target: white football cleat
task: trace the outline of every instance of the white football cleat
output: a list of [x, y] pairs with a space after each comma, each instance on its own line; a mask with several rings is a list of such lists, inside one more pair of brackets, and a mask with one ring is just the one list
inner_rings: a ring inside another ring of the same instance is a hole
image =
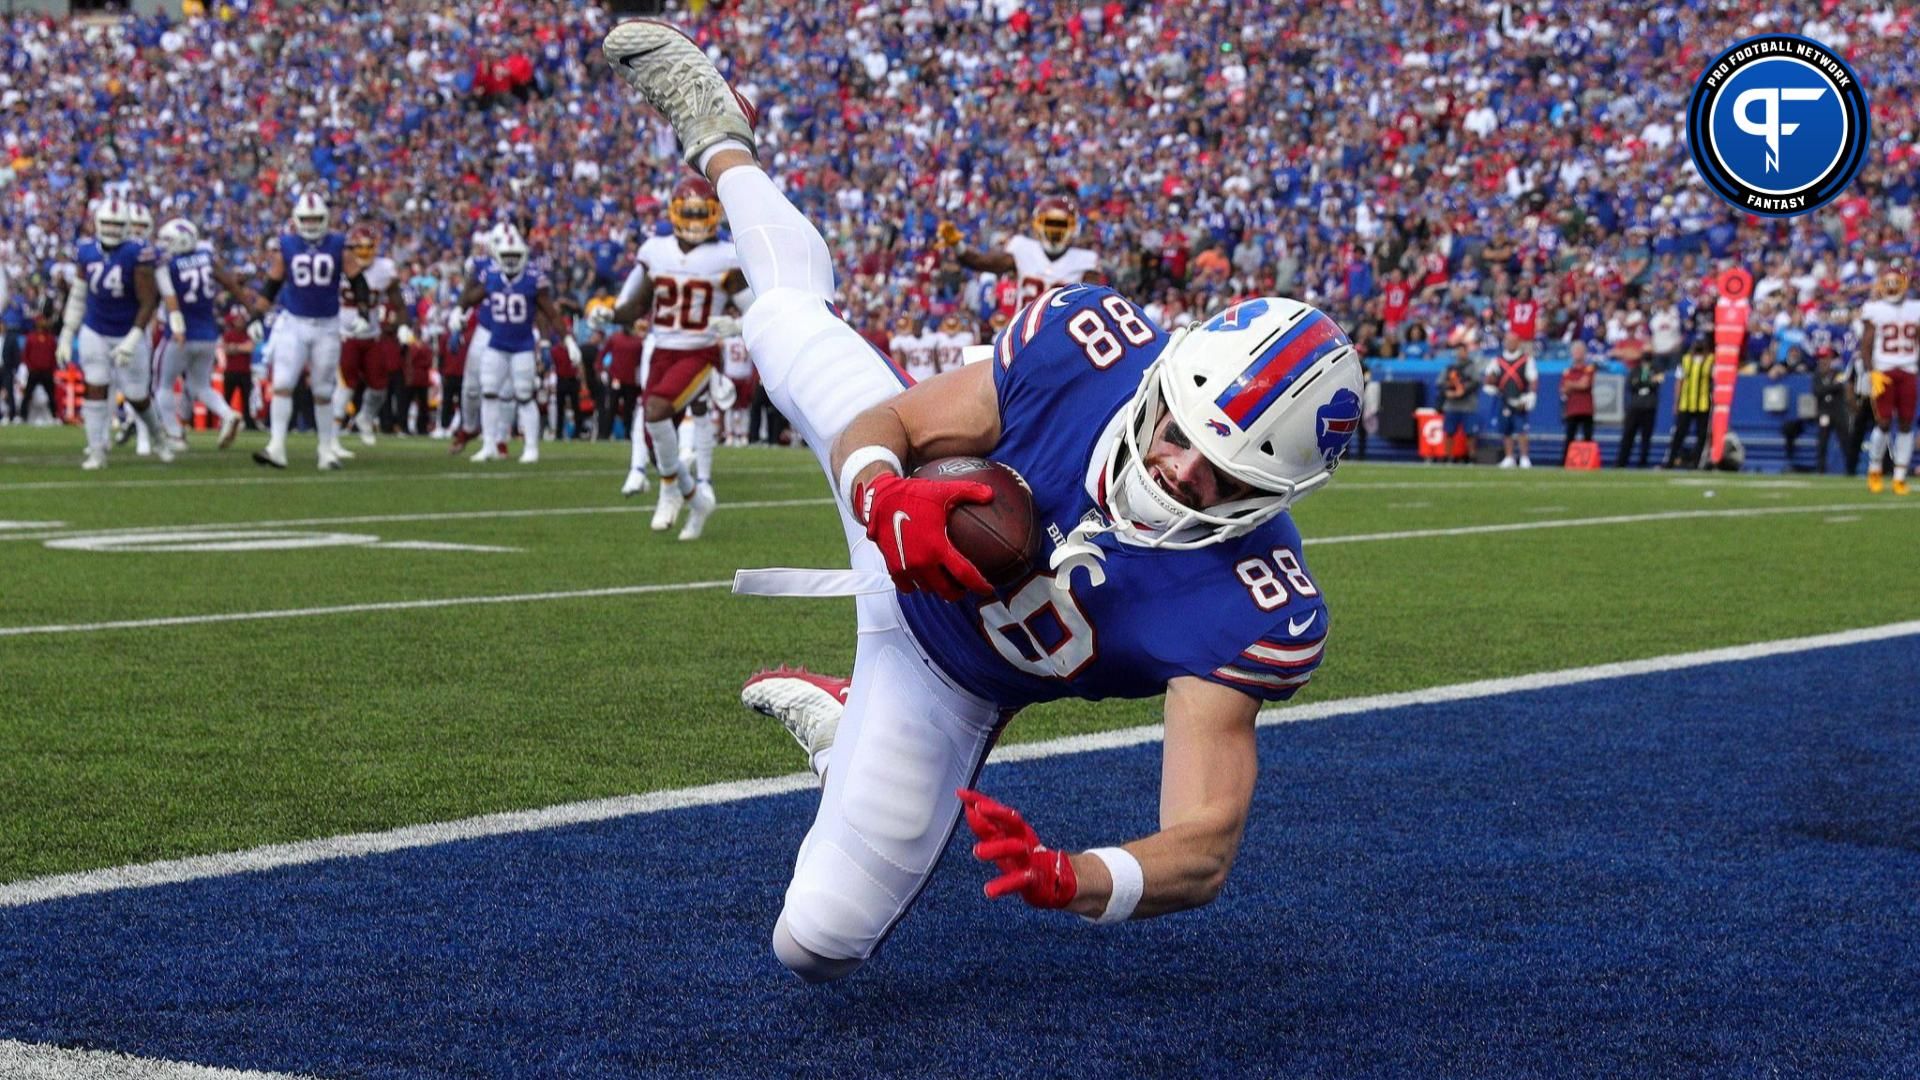
[[104, 469], [107, 464], [107, 457], [104, 452], [90, 447], [85, 453], [80, 467], [85, 471], [93, 471]]
[[537, 445], [529, 442], [525, 446], [522, 453], [517, 462], [524, 465], [537, 463], [541, 457]]
[[162, 464], [171, 464], [175, 459], [175, 452], [168, 439], [162, 438], [153, 447], [153, 454]]
[[233, 413], [221, 426], [217, 448], [223, 450], [228, 449], [234, 441], [242, 425], [242, 416], [238, 413]]
[[1516, 463], [1513, 457], [1509, 456], [1503, 458], [1499, 463], [1498, 467], [1503, 469], [1515, 467]]
[[651, 530], [662, 533], [670, 528], [686, 501], [686, 496], [681, 493], [677, 483], [671, 478], [663, 478], [659, 500], [651, 522]]
[[624, 496], [629, 497], [643, 493], [648, 489], [649, 481], [645, 469], [632, 469], [629, 473], [619, 492]]
[[850, 689], [850, 680], [814, 674], [803, 668], [783, 667], [757, 672], [744, 683], [741, 695], [742, 704], [755, 711], [779, 720], [806, 753], [817, 774], [823, 771], [826, 753], [832, 746]]
[[702, 49], [680, 30], [662, 21], [634, 20], [618, 24], [603, 41], [603, 54], [626, 84], [669, 120], [679, 141], [685, 161], [697, 169], [701, 152], [721, 142], [734, 139], [758, 154], [753, 135], [754, 112], [749, 104], [733, 90]]
[[479, 450], [470, 457], [470, 461], [477, 462], [488, 462], [496, 459], [494, 444], [490, 442], [483, 442]]
[[702, 481], [696, 485], [695, 491], [688, 504], [688, 519], [678, 536], [678, 540], [683, 541], [698, 540], [702, 534], [705, 522], [715, 508], [717, 500], [710, 483]]
[[341, 444], [337, 433], [326, 448], [328, 453], [341, 461], [350, 460], [355, 457], [354, 452], [348, 450]]
[[184, 437], [174, 436], [167, 436], [163, 441], [166, 448], [173, 453], [177, 454], [185, 452], [190, 448]]
[[1529, 457], [1524, 456], [1519, 459], [1519, 463], [1518, 467], [1522, 469], [1529, 469], [1533, 466]]
[[264, 449], [253, 451], [252, 458], [256, 463], [279, 469], [286, 469], [288, 465], [284, 446], [278, 446], [270, 442]]
[[373, 426], [370, 422], [363, 422], [363, 418], [367, 415], [363, 413], [356, 416], [355, 427], [362, 444], [370, 447], [376, 445], [376, 433]]
[[320, 451], [317, 458], [317, 467], [323, 471], [338, 471], [344, 468], [342, 460], [328, 448], [323, 447]]

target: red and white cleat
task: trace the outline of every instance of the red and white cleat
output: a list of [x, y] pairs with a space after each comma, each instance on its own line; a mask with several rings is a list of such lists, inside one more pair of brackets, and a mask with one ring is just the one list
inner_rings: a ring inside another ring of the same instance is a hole
[[816, 773], [822, 773], [850, 692], [850, 679], [810, 673], [803, 667], [790, 668], [783, 666], [754, 673], [743, 686], [741, 700], [746, 707], [779, 720], [806, 753]]
[[455, 428], [449, 439], [449, 453], [456, 456], [462, 452], [476, 433], [467, 431], [463, 428]]

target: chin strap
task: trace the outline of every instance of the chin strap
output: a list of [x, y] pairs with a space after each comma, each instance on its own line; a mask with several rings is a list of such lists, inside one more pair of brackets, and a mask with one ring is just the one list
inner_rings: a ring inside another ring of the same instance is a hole
[[1102, 563], [1107, 553], [1091, 541], [1093, 537], [1112, 531], [1112, 527], [1093, 521], [1083, 521], [1070, 532], [1066, 541], [1057, 545], [1049, 561], [1049, 567], [1055, 574], [1051, 586], [1055, 591], [1066, 593], [1071, 591], [1073, 570], [1085, 570], [1090, 587], [1098, 587], [1106, 581], [1106, 575]]

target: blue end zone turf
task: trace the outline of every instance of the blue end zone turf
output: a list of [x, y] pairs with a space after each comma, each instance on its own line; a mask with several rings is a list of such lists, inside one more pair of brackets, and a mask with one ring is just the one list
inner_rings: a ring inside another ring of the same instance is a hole
[[[1773, 659], [1271, 729], [1261, 733], [1264, 771], [1244, 852], [1223, 900], [1205, 911], [1111, 929], [979, 897], [985, 871], [956, 848], [882, 956], [843, 985], [806, 989], [777, 967], [765, 943], [813, 798], [788, 796], [0, 911], [0, 1037], [239, 1067], [359, 1077], [626, 1075], [639, 1072], [1239, 1075], [1920, 1075], [1920, 731], [1913, 637]], [[982, 787], [1028, 812], [1046, 839], [1080, 847], [1153, 828], [1158, 748], [1144, 747], [989, 768]]]

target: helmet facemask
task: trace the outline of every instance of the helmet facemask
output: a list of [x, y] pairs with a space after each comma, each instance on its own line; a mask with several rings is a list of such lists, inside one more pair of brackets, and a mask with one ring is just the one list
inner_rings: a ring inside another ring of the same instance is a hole
[[129, 217], [126, 205], [115, 198], [101, 201], [94, 212], [94, 233], [96, 242], [103, 248], [117, 247], [126, 240], [129, 232]]
[[1064, 206], [1048, 205], [1037, 210], [1033, 219], [1033, 225], [1047, 254], [1056, 258], [1068, 249], [1077, 231], [1077, 217]]
[[517, 230], [509, 226], [503, 226], [496, 235], [493, 246], [493, 256], [503, 274], [509, 278], [517, 277], [526, 267], [529, 251], [524, 239]]
[[308, 194], [301, 197], [296, 204], [294, 215], [295, 232], [302, 238], [311, 242], [319, 241], [326, 235], [330, 222], [329, 210], [323, 200], [316, 195]]
[[1115, 532], [1124, 540], [1147, 547], [1183, 550], [1204, 547], [1244, 535], [1287, 509], [1302, 491], [1284, 479], [1275, 483], [1279, 490], [1266, 490], [1202, 449], [1201, 455], [1220, 476], [1254, 488], [1251, 494], [1208, 507], [1191, 507], [1159, 484], [1150, 473], [1146, 455], [1161, 436], [1191, 446], [1196, 443], [1167, 408], [1164, 381], [1170, 372], [1166, 361], [1186, 331], [1184, 327], [1172, 336], [1160, 357], [1148, 368], [1136, 393], [1123, 410], [1121, 437], [1114, 439], [1102, 472], [1102, 483]]
[[669, 217], [674, 233], [679, 240], [689, 244], [700, 244], [712, 239], [717, 234], [720, 217], [716, 203], [703, 197], [691, 196], [681, 196], [673, 199], [669, 206]]

